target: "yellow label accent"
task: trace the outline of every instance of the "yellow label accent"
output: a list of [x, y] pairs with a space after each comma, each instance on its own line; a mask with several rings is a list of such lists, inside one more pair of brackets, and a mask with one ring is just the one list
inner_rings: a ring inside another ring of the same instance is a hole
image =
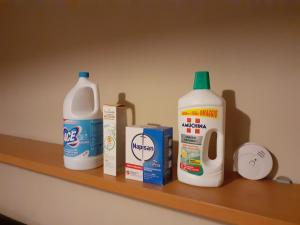
[[191, 164], [199, 164], [199, 166], [201, 161], [196, 159], [190, 159], [189, 162]]
[[187, 152], [184, 150], [182, 150], [181, 154], [182, 158], [187, 158]]
[[196, 109], [191, 109], [182, 111], [181, 114], [183, 116], [196, 116], [212, 118], [217, 118], [218, 116], [218, 111], [217, 109], [209, 108], [194, 108]]

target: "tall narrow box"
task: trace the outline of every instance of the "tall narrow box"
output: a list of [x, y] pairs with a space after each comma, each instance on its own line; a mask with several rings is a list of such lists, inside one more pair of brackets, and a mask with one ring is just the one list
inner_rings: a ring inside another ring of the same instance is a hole
[[126, 107], [121, 105], [104, 105], [103, 108], [103, 155], [104, 161], [103, 165], [104, 169], [104, 173], [109, 175], [116, 176], [120, 173], [124, 172], [125, 158], [125, 130], [127, 122]]

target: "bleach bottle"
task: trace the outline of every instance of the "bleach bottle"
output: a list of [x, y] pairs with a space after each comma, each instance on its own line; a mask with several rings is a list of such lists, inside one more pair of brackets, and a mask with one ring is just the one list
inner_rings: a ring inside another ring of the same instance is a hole
[[[179, 139], [178, 162], [178, 166], [177, 170], [178, 174], [178, 180], [191, 185], [211, 187], [215, 187], [219, 186], [223, 183], [224, 171], [224, 157], [225, 109], [225, 102], [223, 98], [216, 95], [210, 89], [209, 73], [205, 71], [195, 72], [194, 89], [179, 99], [178, 104], [178, 119]], [[215, 159], [211, 160], [208, 155], [209, 144], [211, 135], [215, 132], [217, 133], [217, 155]]]
[[78, 81], [74, 87], [69, 91], [64, 100], [63, 110], [64, 124], [64, 167], [75, 170], [83, 170], [92, 169], [98, 167], [102, 164], [102, 158], [103, 148], [102, 144], [103, 126], [99, 104], [99, 95], [97, 85], [89, 81], [89, 72], [80, 72]]

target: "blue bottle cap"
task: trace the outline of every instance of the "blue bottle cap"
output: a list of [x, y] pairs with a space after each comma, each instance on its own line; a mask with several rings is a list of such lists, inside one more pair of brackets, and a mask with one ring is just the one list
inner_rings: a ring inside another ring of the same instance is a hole
[[79, 72], [79, 77], [89, 78], [89, 72]]

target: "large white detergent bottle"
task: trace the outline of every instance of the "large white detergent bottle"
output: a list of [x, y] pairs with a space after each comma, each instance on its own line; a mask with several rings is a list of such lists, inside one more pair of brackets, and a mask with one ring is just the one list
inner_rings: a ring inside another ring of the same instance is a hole
[[[216, 95], [210, 89], [209, 73], [205, 71], [195, 72], [194, 89], [179, 99], [178, 104], [178, 119], [179, 139], [178, 162], [178, 166], [177, 170], [178, 174], [178, 180], [184, 183], [198, 186], [215, 187], [219, 186], [223, 183], [224, 173], [224, 162], [225, 108], [225, 102], [223, 98]], [[209, 158], [208, 153], [210, 138], [215, 131], [217, 134], [217, 147], [216, 151], [217, 155], [213, 160]]]
[[102, 165], [103, 145], [102, 141], [103, 129], [103, 124], [102, 117], [99, 105], [99, 95], [97, 85], [89, 81], [89, 72], [80, 72], [78, 81], [74, 87], [69, 91], [64, 100], [63, 112], [64, 122], [64, 167], [75, 170], [85, 170], [95, 168]]

